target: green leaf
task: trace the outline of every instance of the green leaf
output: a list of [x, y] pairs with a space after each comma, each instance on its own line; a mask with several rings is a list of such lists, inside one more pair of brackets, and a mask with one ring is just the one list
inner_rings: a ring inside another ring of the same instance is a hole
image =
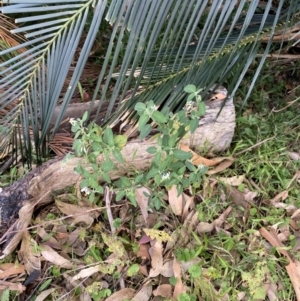
[[[101, 173], [103, 174], [101, 176], [103, 181], [107, 183], [111, 183], [111, 179], [109, 175], [105, 173]], [[103, 192], [103, 188], [100, 186], [97, 188], [101, 187], [102, 189]]]
[[98, 142], [92, 142], [91, 144], [92, 150], [100, 153], [103, 151], [101, 144]]
[[188, 269], [188, 270], [190, 274], [193, 278], [199, 278], [202, 274], [202, 270], [200, 266], [195, 264], [191, 265]]
[[97, 179], [93, 178], [94, 177], [89, 177], [88, 179], [88, 183], [89, 185], [88, 186], [94, 189], [97, 188], [99, 184]]
[[198, 105], [198, 110], [199, 116], [203, 116], [206, 112], [206, 107], [204, 102], [202, 100]]
[[184, 91], [188, 93], [192, 93], [196, 92], [196, 86], [191, 84], [189, 85], [188, 85], [184, 87]]
[[154, 168], [151, 168], [147, 174], [146, 179], [148, 179], [153, 178], [157, 173], [158, 175], [158, 169]]
[[96, 163], [97, 159], [96, 155], [93, 153], [89, 153], [88, 156], [88, 161], [91, 163]]
[[97, 133], [91, 133], [90, 138], [92, 141], [97, 142], [101, 142], [102, 140], [101, 136], [96, 134]]
[[196, 119], [192, 119], [190, 122], [190, 132], [193, 133], [195, 132], [199, 125], [199, 121], [198, 118], [194, 118]]
[[135, 207], [137, 207], [137, 204], [135, 195], [131, 194], [127, 194], [127, 198], [130, 200], [131, 204]]
[[116, 195], [116, 200], [117, 202], [121, 200], [122, 200], [122, 199], [126, 194], [125, 190], [120, 190]]
[[137, 112], [142, 113], [146, 110], [146, 105], [143, 103], [140, 102], [136, 103], [136, 104], [134, 108]]
[[83, 122], [85, 122], [87, 120], [88, 116], [88, 112], [87, 111], [83, 114], [82, 121]]
[[102, 162], [101, 165], [101, 169], [104, 173], [108, 173], [109, 172], [114, 168], [114, 164], [112, 160], [106, 160]]
[[157, 151], [157, 147], [153, 146], [149, 147], [146, 149], [147, 152], [151, 154], [155, 154]]
[[159, 124], [160, 123], [166, 123], [168, 120], [168, 118], [159, 111], [155, 111], [151, 114], [153, 115], [151, 116], [154, 121]]
[[103, 137], [103, 141], [106, 143], [111, 147], [115, 146], [114, 145], [114, 136], [111, 128], [109, 127], [107, 127], [104, 132]]
[[149, 122], [150, 118], [149, 115], [148, 115], [144, 113], [140, 116], [140, 117], [138, 121], [138, 129], [141, 131], [145, 125]]
[[140, 137], [139, 135], [140, 139], [144, 139], [146, 137], [150, 134], [151, 130], [152, 129], [150, 124], [145, 125], [142, 129], [141, 128]]
[[196, 171], [197, 169], [190, 161], [186, 161], [185, 164], [188, 169], [192, 172]]
[[118, 162], [123, 163], [124, 163], [124, 159], [122, 153], [118, 150], [116, 149], [112, 151], [114, 157]]
[[114, 218], [113, 225], [117, 230], [122, 224], [122, 219], [118, 218], [116, 218], [115, 220]]
[[174, 135], [170, 136], [168, 143], [168, 146], [171, 147], [175, 147], [176, 145], [177, 140], [178, 136], [177, 134], [172, 134]]
[[189, 152], [186, 152], [179, 149], [175, 149], [177, 150], [174, 150], [173, 155], [174, 153], [174, 157], [180, 160], [187, 160], [191, 158], [192, 158], [193, 155]]
[[137, 275], [139, 271], [140, 267], [140, 265], [138, 264], [134, 264], [130, 266], [127, 271], [127, 276], [130, 277]]

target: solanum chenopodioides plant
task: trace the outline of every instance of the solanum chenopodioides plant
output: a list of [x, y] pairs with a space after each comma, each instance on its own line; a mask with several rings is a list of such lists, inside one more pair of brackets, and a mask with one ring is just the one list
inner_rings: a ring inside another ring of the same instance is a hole
[[[150, 122], [156, 123], [156, 136], [157, 146], [148, 147], [147, 151], [154, 156], [148, 171], [136, 171], [135, 174], [124, 176], [113, 183], [110, 177], [110, 173], [115, 167], [112, 157], [119, 162], [125, 164], [121, 151], [127, 140], [125, 136], [119, 135], [114, 135], [110, 128], [103, 129], [96, 124], [92, 123], [88, 127], [84, 127], [84, 123], [87, 118], [87, 113], [83, 116], [82, 120], [71, 120], [72, 126], [72, 131], [76, 132], [75, 137], [75, 141], [73, 147], [76, 154], [80, 156], [84, 155], [87, 161], [91, 163], [92, 172], [80, 165], [75, 170], [82, 175], [81, 189], [88, 194], [90, 194], [89, 199], [93, 201], [96, 193], [103, 194], [103, 181], [107, 183], [116, 194], [116, 201], [126, 197], [136, 206], [135, 189], [139, 187], [147, 187], [151, 193], [149, 195], [149, 206], [159, 209], [161, 205], [161, 200], [164, 193], [164, 188], [168, 189], [175, 185], [179, 194], [186, 188], [190, 186], [197, 188], [200, 184], [201, 177], [207, 169], [203, 167], [196, 167], [191, 163], [192, 154], [181, 150], [177, 147], [180, 141], [188, 132], [194, 132], [197, 128], [199, 123], [199, 119], [205, 112], [205, 105], [202, 101], [200, 94], [201, 90], [196, 90], [195, 85], [187, 85], [184, 90], [189, 94], [186, 105], [183, 110], [173, 113], [165, 111], [161, 112], [156, 109], [153, 101], [149, 101], [146, 105], [138, 102], [135, 108], [140, 117], [138, 121], [138, 127], [141, 139], [145, 138], [150, 132], [152, 128]], [[102, 153], [104, 160], [101, 164], [97, 163], [97, 158]], [[98, 183], [101, 178], [102, 184]]]
[[144, 175], [147, 183], [153, 178], [154, 186], [163, 186], [169, 189], [175, 184], [179, 194], [186, 188], [192, 185], [195, 189], [199, 186], [201, 176], [206, 172], [206, 168], [202, 166], [196, 167], [191, 163], [192, 154], [181, 150], [178, 147], [180, 140], [189, 132], [193, 133], [197, 128], [199, 123], [199, 118], [205, 114], [205, 105], [200, 95], [201, 89], [198, 91], [194, 85], [188, 85], [183, 89], [189, 94], [185, 108], [175, 114], [164, 111], [160, 112], [156, 108], [153, 101], [149, 101], [147, 105], [141, 103], [137, 103], [135, 108], [139, 115], [138, 128], [140, 132], [140, 139], [144, 138], [150, 133], [151, 129], [150, 121], [153, 121], [157, 126], [157, 146], [152, 146], [147, 149], [147, 153], [155, 155], [148, 172]]
[[[96, 193], [103, 194], [103, 181], [110, 184], [111, 182], [110, 172], [115, 168], [115, 164], [111, 157], [113, 156], [117, 162], [124, 163], [124, 160], [121, 151], [127, 141], [127, 137], [123, 135], [114, 135], [111, 128], [107, 127], [105, 130], [95, 123], [90, 123], [86, 128], [84, 124], [87, 119], [88, 115], [86, 111], [82, 118], [83, 119], [71, 119], [70, 122], [72, 125], [72, 130], [75, 134], [73, 148], [76, 156], [84, 156], [86, 160], [91, 165], [92, 171], [85, 168], [80, 164], [74, 170], [83, 176], [80, 186], [82, 191], [89, 195], [89, 200], [93, 203]], [[97, 160], [98, 155], [103, 155], [103, 157], [100, 164]], [[102, 183], [99, 182], [101, 178]]]

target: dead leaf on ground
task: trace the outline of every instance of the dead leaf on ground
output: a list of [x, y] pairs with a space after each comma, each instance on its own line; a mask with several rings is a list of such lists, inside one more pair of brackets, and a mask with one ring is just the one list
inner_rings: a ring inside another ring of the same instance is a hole
[[6, 279], [12, 276], [18, 275], [19, 274], [23, 274], [25, 273], [25, 269], [24, 265], [12, 263], [3, 263], [5, 264], [0, 264], [0, 278], [1, 280], [6, 278]]
[[275, 230], [271, 228], [268, 232], [265, 228], [261, 228], [260, 230], [260, 234], [274, 247], [276, 247], [278, 251], [288, 259], [289, 263], [289, 264], [285, 266], [286, 269], [293, 286], [297, 299], [297, 301], [300, 301], [300, 289], [299, 285], [300, 281], [300, 262], [291, 257], [289, 253], [286, 249], [283, 243], [281, 243], [277, 236]]
[[180, 263], [176, 260], [175, 256], [173, 262], [174, 277], [175, 277], [177, 281], [174, 288], [173, 297], [177, 299], [179, 294], [184, 293], [185, 293], [187, 289], [184, 285], [181, 278], [181, 268]]
[[152, 287], [151, 283], [146, 283], [148, 284], [144, 284], [140, 290], [139, 290], [131, 300], [134, 301], [148, 301], [150, 298], [152, 294]]
[[229, 167], [234, 163], [234, 159], [232, 158], [222, 158], [223, 160], [219, 162], [221, 163], [216, 166], [216, 167], [212, 169], [207, 171], [207, 174], [210, 175], [216, 174], [221, 172], [225, 170]]
[[150, 247], [150, 245], [148, 244], [139, 244], [139, 248], [136, 255], [138, 256], [136, 257], [139, 257], [143, 259], [150, 259], [149, 251]]
[[160, 296], [166, 298], [170, 298], [172, 295], [172, 285], [170, 284], [163, 284], [159, 285], [156, 289], [156, 290], [153, 291], [153, 295], [156, 296]]
[[176, 215], [181, 216], [183, 211], [183, 206], [184, 202], [183, 200], [183, 196], [182, 192], [178, 197], [178, 193], [177, 186], [175, 185], [173, 185], [169, 191], [168, 189], [168, 199], [172, 212]]
[[157, 240], [153, 243], [155, 244], [149, 249], [149, 253], [151, 257], [151, 264], [152, 268], [151, 268], [149, 273], [149, 277], [154, 277], [158, 276], [161, 272], [163, 265], [163, 247], [162, 242], [161, 242]]
[[27, 288], [23, 285], [19, 283], [13, 283], [6, 281], [1, 281], [0, 284], [0, 291], [4, 291], [6, 289], [13, 291], [18, 291], [20, 293], [24, 292], [26, 289]]
[[34, 252], [34, 247], [36, 243], [31, 237], [29, 234], [28, 229], [23, 232], [21, 247], [18, 253], [19, 258], [23, 260], [25, 268], [28, 274], [30, 274], [34, 271], [41, 271], [40, 253]]
[[45, 259], [53, 264], [63, 268], [70, 269], [71, 269], [74, 267], [74, 263], [71, 262], [60, 255], [49, 246], [48, 246], [44, 244], [42, 245], [41, 246], [42, 250], [41, 252], [43, 256]]
[[55, 202], [58, 209], [63, 213], [68, 216], [71, 215], [79, 216], [80, 215], [85, 215], [87, 214], [94, 218], [96, 218], [98, 217], [100, 213], [96, 210], [98, 208], [95, 206], [80, 206], [72, 204], [58, 200], [55, 201]]
[[[149, 195], [151, 194], [150, 190], [145, 187], [135, 188], [135, 194], [137, 203], [139, 206], [141, 210], [143, 218], [147, 225], [148, 211], [148, 207]], [[144, 195], [147, 194], [148, 196]]]
[[300, 153], [296, 152], [289, 152], [287, 153], [290, 158], [291, 159], [295, 161], [296, 161], [300, 160]]
[[45, 290], [39, 294], [35, 300], [36, 301], [42, 301], [46, 299], [51, 293], [55, 292], [55, 288], [52, 288]]
[[134, 296], [135, 292], [136, 291], [130, 288], [124, 288], [114, 293], [104, 301], [122, 301], [126, 299], [132, 299]]
[[246, 198], [244, 194], [234, 187], [228, 186], [229, 185], [225, 186], [225, 189], [227, 197], [233, 204], [243, 207], [245, 209], [249, 209], [250, 205], [246, 200]]
[[238, 186], [242, 184], [245, 178], [245, 175], [238, 175], [240, 176], [227, 177], [229, 178], [225, 177], [219, 177], [218, 179], [224, 183], [225, 184], [232, 186]]
[[[181, 150], [192, 153], [193, 156], [191, 160], [192, 163], [197, 166], [202, 165], [209, 167], [215, 166], [219, 164], [224, 161], [232, 161], [230, 165], [227, 166], [227, 167], [231, 165], [233, 161], [233, 158], [224, 157], [220, 158], [208, 159], [203, 157], [199, 155], [193, 151], [187, 146], [184, 144], [180, 144], [179, 147]], [[229, 165], [229, 162], [228, 163]]]

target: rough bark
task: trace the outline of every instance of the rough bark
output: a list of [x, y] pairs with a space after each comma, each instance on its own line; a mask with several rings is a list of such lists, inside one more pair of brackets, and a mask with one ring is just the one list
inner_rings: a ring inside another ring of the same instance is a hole
[[[80, 161], [88, 168], [88, 163], [81, 158], [72, 158], [68, 160], [62, 158], [51, 160], [29, 173], [22, 179], [15, 183], [3, 189], [0, 193], [1, 227], [0, 234], [0, 247], [3, 257], [11, 253], [21, 240], [23, 231], [27, 228], [35, 208], [42, 205], [49, 204], [53, 199], [53, 192], [66, 188], [68, 186], [73, 185], [79, 180], [79, 176], [74, 172], [74, 167], [76, 167]], [[230, 145], [234, 133], [235, 123], [235, 111], [232, 99], [228, 99], [221, 112], [219, 111], [224, 102], [217, 100], [210, 101], [206, 104], [207, 108], [205, 116], [200, 119], [198, 128], [193, 135], [189, 134], [181, 142], [198, 151], [204, 148], [207, 150], [219, 151], [223, 151]], [[126, 164], [117, 164], [117, 168], [115, 172], [111, 174], [111, 178], [117, 178], [127, 173], [131, 167], [139, 170], [147, 168], [153, 156], [145, 151], [148, 147], [156, 144], [155, 140], [150, 138], [142, 141], [138, 139], [134, 139], [129, 141], [122, 151], [123, 156], [126, 160]], [[99, 164], [104, 159], [99, 155], [98, 160]]]

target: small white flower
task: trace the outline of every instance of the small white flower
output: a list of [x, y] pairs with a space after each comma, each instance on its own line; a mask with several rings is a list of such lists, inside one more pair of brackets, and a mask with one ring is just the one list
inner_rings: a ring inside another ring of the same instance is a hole
[[76, 125], [77, 123], [77, 122], [74, 118], [70, 118], [70, 120], [69, 121], [72, 126]]
[[188, 101], [185, 105], [184, 109], [189, 112], [194, 108], [195, 104], [195, 102], [193, 101]]
[[92, 192], [91, 191], [88, 187], [85, 187], [81, 189], [81, 192], [83, 192], [88, 195]]
[[170, 172], [165, 172], [167, 173], [162, 173], [161, 176], [163, 181], [169, 179], [170, 175]]
[[152, 105], [150, 108], [151, 111], [156, 111], [157, 109], [155, 105]]
[[199, 164], [198, 166], [198, 170], [204, 169], [206, 167], [202, 164]]

